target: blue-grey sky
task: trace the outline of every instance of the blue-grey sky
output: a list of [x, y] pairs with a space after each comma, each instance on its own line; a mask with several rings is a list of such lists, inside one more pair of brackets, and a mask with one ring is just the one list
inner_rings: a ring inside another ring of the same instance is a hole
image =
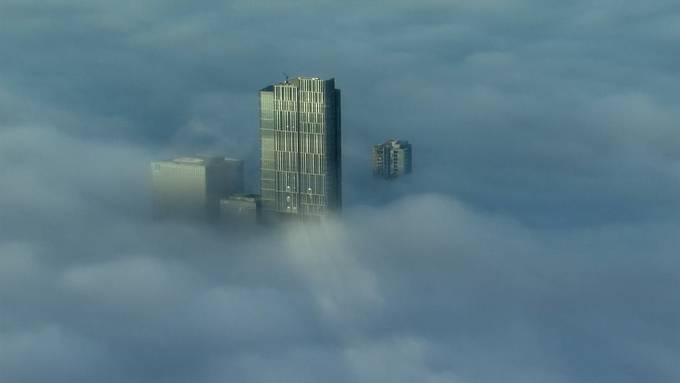
[[[680, 299], [675, 291], [680, 281], [676, 234], [680, 226], [680, 74], [680, 6], [676, 2], [491, 0], [357, 1], [200, 1], [0, 0], [0, 381], [4, 383], [61, 382], [450, 382], [666, 382], [680, 379]], [[345, 213], [324, 225], [237, 236], [202, 227], [153, 223], [148, 218], [148, 161], [177, 154], [214, 152], [247, 159], [250, 189], [257, 190], [258, 89], [284, 78], [283, 74], [334, 77], [342, 90]], [[414, 146], [414, 174], [389, 184], [370, 178], [370, 146], [392, 137], [409, 140]]]

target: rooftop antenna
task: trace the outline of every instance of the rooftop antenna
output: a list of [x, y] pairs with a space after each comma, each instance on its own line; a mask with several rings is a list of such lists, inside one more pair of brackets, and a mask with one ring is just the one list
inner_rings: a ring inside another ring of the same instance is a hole
[[288, 83], [289, 77], [289, 75], [287, 73], [283, 72], [282, 72], [285, 77], [285, 82]]

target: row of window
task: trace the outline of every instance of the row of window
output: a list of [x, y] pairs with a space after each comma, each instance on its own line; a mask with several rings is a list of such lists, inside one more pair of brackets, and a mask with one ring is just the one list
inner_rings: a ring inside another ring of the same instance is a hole
[[291, 193], [297, 193], [297, 173], [293, 172], [278, 172], [276, 175], [275, 181], [278, 186], [276, 189], [280, 192]]
[[300, 101], [303, 102], [324, 103], [325, 101], [324, 93], [320, 92], [315, 92], [305, 91], [303, 90], [299, 95]]
[[301, 162], [302, 160], [300, 171], [306, 173], [320, 174], [324, 173], [326, 168], [324, 159], [326, 158], [322, 155], [310, 154], [305, 154], [301, 155]]
[[[279, 193], [287, 193], [311, 195], [324, 195], [326, 190], [326, 177], [323, 175], [303, 174], [299, 174], [295, 172], [277, 172], [274, 179], [263, 179], [261, 185], [263, 190], [275, 190]], [[298, 191], [298, 177], [300, 182]]]
[[299, 122], [302, 123], [324, 124], [326, 120], [324, 113], [309, 113], [303, 112], [299, 113], [288, 111], [277, 111], [274, 113], [275, 119], [275, 125], [277, 130], [287, 130], [294, 131]]
[[300, 112], [309, 113], [324, 113], [325, 109], [325, 104], [308, 102], [304, 102], [299, 104], [299, 110]]
[[297, 153], [289, 152], [276, 152], [276, 165], [275, 170], [284, 171], [297, 171], [298, 168]]
[[276, 99], [293, 100], [297, 100], [298, 96], [305, 97], [305, 101], [322, 102], [325, 91], [325, 85], [323, 81], [307, 81], [303, 80], [298, 82], [297, 86], [288, 84], [286, 85], [280, 84], [274, 86], [273, 94]]
[[275, 150], [280, 151], [287, 151], [298, 152], [298, 134], [294, 132], [282, 131], [276, 131], [275, 133], [276, 137], [275, 142]]
[[299, 127], [299, 132], [302, 133], [321, 134], [325, 134], [326, 130], [324, 125], [320, 123], [304, 122], [300, 122]]
[[321, 134], [300, 134], [300, 150], [304, 153], [321, 154], [325, 154], [325, 136]]
[[305, 113], [303, 112], [299, 114], [299, 119], [301, 123], [310, 123], [323, 124], [325, 121], [325, 114], [321, 113]]
[[326, 178], [324, 175], [300, 174], [300, 182], [301, 188], [305, 194], [310, 194], [321, 195], [325, 194], [326, 190], [325, 182]]
[[297, 88], [292, 86], [276, 85], [278, 86], [274, 86], [274, 98], [277, 100], [286, 100], [297, 101]]
[[327, 205], [326, 200], [323, 196], [310, 196], [300, 195], [299, 199], [294, 196], [283, 196], [275, 201], [278, 209], [285, 210], [293, 212], [297, 212], [298, 208], [298, 202], [300, 205], [300, 210], [307, 213], [315, 214], [319, 214], [324, 211]]
[[279, 100], [275, 100], [274, 103], [274, 109], [278, 111], [297, 111], [297, 103], [296, 103], [292, 101]]
[[[292, 152], [276, 152], [274, 164], [270, 162], [262, 162], [263, 168], [279, 171], [294, 171], [303, 173], [318, 174], [324, 174], [327, 170], [325, 156], [317, 154], [313, 154]], [[298, 157], [301, 163], [298, 165]], [[265, 165], [275, 165], [270, 167]]]
[[299, 87], [302, 91], [315, 92], [323, 92], [325, 89], [325, 83], [323, 80], [315, 79], [301, 79], [297, 81], [299, 85]]
[[275, 118], [276, 126], [278, 130], [287, 130], [294, 131], [297, 124], [297, 120], [298, 114], [294, 112], [284, 111], [276, 111]]
[[299, 205], [303, 212], [309, 212], [318, 213], [324, 210], [327, 205], [326, 199], [324, 196], [318, 195], [292, 194], [280, 193], [276, 199], [276, 204], [278, 209], [285, 210], [297, 211]]
[[[298, 104], [292, 101], [279, 100], [275, 100], [273, 110], [280, 111], [294, 112], [309, 113], [324, 113], [326, 108], [325, 104], [309, 102], [305, 102]], [[271, 113], [272, 109], [268, 108], [264, 109], [263, 107], [262, 111], [267, 113]]]
[[[325, 154], [326, 147], [325, 142], [326, 137], [323, 134], [299, 133], [284, 131], [275, 131], [274, 149], [277, 151], [298, 152], [316, 154]], [[268, 146], [264, 146], [264, 144], [271, 145], [271, 142], [265, 142], [263, 137], [263, 148]]]

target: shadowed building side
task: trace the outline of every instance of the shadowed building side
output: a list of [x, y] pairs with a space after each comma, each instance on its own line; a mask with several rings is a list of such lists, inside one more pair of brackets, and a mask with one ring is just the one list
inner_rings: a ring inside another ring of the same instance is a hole
[[260, 200], [259, 195], [251, 194], [246, 195], [236, 194], [220, 200], [220, 219], [222, 223], [233, 228], [251, 228], [260, 222]]

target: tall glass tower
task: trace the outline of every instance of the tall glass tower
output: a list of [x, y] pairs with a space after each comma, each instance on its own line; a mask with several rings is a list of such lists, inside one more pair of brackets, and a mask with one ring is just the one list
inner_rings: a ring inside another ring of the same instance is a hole
[[341, 208], [341, 105], [340, 90], [335, 88], [335, 79], [323, 80], [316, 78], [299, 77], [263, 88], [260, 92], [261, 185], [261, 198], [262, 208], [265, 214], [297, 216], [301, 218], [308, 216], [315, 217], [324, 216]]

